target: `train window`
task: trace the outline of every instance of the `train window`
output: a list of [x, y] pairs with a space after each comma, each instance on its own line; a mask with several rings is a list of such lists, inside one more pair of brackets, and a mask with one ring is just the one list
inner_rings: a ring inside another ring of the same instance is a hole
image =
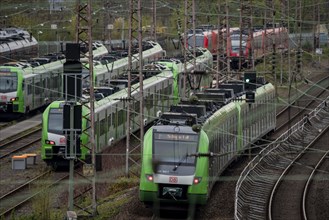
[[140, 112], [140, 101], [136, 101], [138, 102], [135, 102], [134, 107], [134, 113], [136, 113], [136, 114]]
[[52, 81], [52, 88], [56, 89], [58, 84], [59, 84], [58, 81], [58, 75], [54, 75]]
[[122, 124], [123, 122], [123, 110], [119, 110], [121, 111], [118, 111], [118, 126]]
[[[95, 128], [95, 134], [98, 134], [94, 136], [96, 136], [97, 139], [101, 134], [100, 133], [99, 124], [100, 124], [98, 120], [96, 118], [95, 120], [95, 126], [94, 124]], [[98, 140], [95, 141], [100, 142]]]
[[[207, 47], [207, 45], [205, 45], [205, 36], [203, 35], [199, 36], [196, 36], [196, 41], [195, 39], [196, 43], [196, 47]], [[194, 41], [192, 35], [190, 39], [189, 40], [189, 45], [190, 47], [194, 47]]]
[[106, 133], [106, 123], [105, 119], [102, 119], [100, 122], [100, 135], [102, 135]]
[[111, 114], [112, 113], [108, 114], [107, 119], [109, 130], [112, 124], [111, 117], [112, 119]]
[[40, 82], [36, 82], [35, 85], [35, 89], [34, 90], [36, 95], [41, 93], [41, 83]]
[[42, 79], [42, 88], [41, 86], [40, 90], [42, 94], [47, 87], [48, 89], [47, 84], [47, 83], [46, 79]]
[[152, 95], [149, 93], [148, 93], [144, 100], [145, 100], [146, 109], [149, 110], [151, 107], [152, 109], [153, 99], [153, 95]]
[[[50, 89], [54, 88], [54, 83], [55, 85], [54, 79], [54, 75], [50, 75], [47, 79], [47, 87], [46, 88]], [[50, 90], [49, 92], [51, 92]]]
[[[184, 86], [184, 82], [183, 77], [181, 77], [180, 80], [180, 90], [183, 91]], [[181, 73], [180, 76], [182, 76], [182, 75]]]
[[18, 80], [17, 73], [13, 73], [9, 72], [10, 73], [5, 72], [5, 73], [0, 72], [0, 92], [6, 93], [9, 92], [13, 92], [17, 90], [17, 84]]
[[30, 95], [31, 95], [32, 91], [32, 88], [31, 84], [27, 84], [27, 94]]
[[154, 115], [156, 115], [157, 107], [158, 104], [157, 101], [156, 89], [154, 86], [154, 90], [152, 92], [152, 101], [153, 99], [152, 107], [154, 110]]
[[58, 134], [63, 134], [63, 116], [62, 109], [54, 108], [52, 109], [50, 109], [48, 119], [48, 132]]
[[197, 151], [198, 143], [198, 135], [178, 133], [178, 134], [154, 132], [153, 157], [160, 162], [176, 165], [180, 162], [182, 166], [191, 165], [195, 163], [195, 157], [186, 157], [187, 154], [195, 153]]
[[112, 119], [112, 126], [115, 127], [116, 126], [116, 122], [117, 118], [114, 116], [116, 116], [114, 112], [113, 112], [111, 117]]

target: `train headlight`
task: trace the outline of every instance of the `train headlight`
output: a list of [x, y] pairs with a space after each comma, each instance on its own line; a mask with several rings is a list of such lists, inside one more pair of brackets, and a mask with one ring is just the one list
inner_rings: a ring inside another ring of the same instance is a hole
[[149, 182], [153, 182], [153, 175], [148, 174], [144, 175], [146, 176], [146, 178]]
[[12, 97], [14, 98], [10, 98], [10, 100], [11, 102], [18, 101], [18, 97]]
[[46, 144], [55, 145], [55, 141], [47, 140], [45, 142]]
[[196, 185], [200, 183], [202, 179], [202, 177], [194, 177], [193, 182], [194, 185]]

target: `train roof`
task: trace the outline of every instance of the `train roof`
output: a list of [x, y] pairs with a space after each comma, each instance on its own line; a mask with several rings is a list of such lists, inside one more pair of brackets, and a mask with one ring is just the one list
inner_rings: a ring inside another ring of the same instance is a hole
[[[232, 87], [224, 89], [232, 96], [232, 92], [234, 92], [234, 97], [228, 98], [223, 89], [219, 88], [207, 89], [205, 91], [196, 93], [188, 99], [182, 99], [179, 105], [171, 106], [170, 111], [163, 113], [157, 124], [158, 126], [171, 124], [174, 125], [186, 125], [191, 126], [191, 118], [193, 115], [194, 119], [192, 125], [197, 124], [202, 124], [218, 110], [223, 109], [223, 111], [230, 106], [233, 107], [235, 106], [231, 104], [235, 99], [241, 99], [245, 93], [243, 85], [239, 83], [241, 81], [232, 81], [221, 85], [225, 85], [225, 87]], [[266, 85], [265, 81], [260, 78], [257, 82], [257, 88]], [[257, 90], [258, 93], [266, 92], [266, 90]]]

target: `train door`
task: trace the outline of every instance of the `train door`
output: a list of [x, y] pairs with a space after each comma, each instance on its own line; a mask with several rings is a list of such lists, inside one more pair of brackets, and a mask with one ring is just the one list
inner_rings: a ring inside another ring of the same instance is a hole
[[34, 104], [33, 109], [40, 107], [42, 105], [43, 99], [42, 100], [43, 95], [42, 94], [44, 89], [43, 88], [43, 80], [42, 75], [40, 75], [36, 77], [35, 86], [34, 93], [35, 91], [35, 97], [33, 98], [37, 99], [33, 101], [35, 101], [35, 106]]
[[37, 76], [33, 77], [32, 88], [32, 103], [29, 107], [31, 108], [28, 110], [34, 109], [36, 105], [37, 107], [39, 100], [38, 102], [39, 95], [40, 79], [40, 75], [35, 75]]
[[150, 113], [151, 117], [156, 117], [158, 109], [157, 111], [157, 99], [156, 86], [155, 86], [151, 88], [151, 95], [152, 99], [151, 97], [152, 102], [151, 103], [152, 112], [151, 115]]
[[96, 113], [94, 118], [95, 122], [95, 126], [94, 124], [95, 128], [94, 127], [95, 134], [95, 140], [96, 152], [99, 152], [100, 140], [100, 124], [99, 115], [100, 117], [99, 112], [97, 115]]
[[155, 98], [156, 96], [156, 102], [153, 103], [155, 104], [156, 108], [155, 108], [157, 112], [160, 111], [162, 112], [161, 105], [161, 85], [160, 83], [156, 85]]
[[126, 133], [125, 129], [126, 125], [126, 115], [127, 113], [125, 108], [124, 107], [124, 102], [120, 102], [116, 105], [117, 109], [117, 136], [118, 138], [122, 138], [125, 134]]
[[152, 116], [152, 110], [151, 112], [152, 108], [153, 96], [151, 92], [151, 89], [150, 88], [146, 90], [144, 94], [145, 105], [145, 109], [144, 114], [145, 114], [145, 118], [147, 118], [147, 121], [150, 121]]
[[24, 82], [24, 104], [25, 108], [24, 111], [26, 112], [30, 110], [30, 106], [32, 105], [33, 97], [33, 77], [28, 77], [30, 78], [25, 78], [23, 84]]
[[49, 88], [47, 84], [47, 79], [49, 78], [50, 74], [50, 72], [46, 72], [46, 73], [41, 75], [41, 80], [40, 85], [41, 83], [40, 94], [40, 106], [43, 106], [47, 101], [48, 94]]
[[108, 133], [107, 138], [108, 144], [109, 146], [114, 138], [113, 120], [112, 119], [112, 107], [111, 107], [107, 109], [107, 121]]
[[98, 148], [98, 152], [102, 151], [104, 146], [107, 146], [107, 142], [106, 137], [107, 131], [106, 114], [105, 109], [98, 113], [99, 117], [99, 130], [98, 137], [99, 135]]
[[114, 132], [113, 133], [114, 139], [118, 139], [118, 113], [117, 104], [114, 104], [112, 107], [112, 127]]

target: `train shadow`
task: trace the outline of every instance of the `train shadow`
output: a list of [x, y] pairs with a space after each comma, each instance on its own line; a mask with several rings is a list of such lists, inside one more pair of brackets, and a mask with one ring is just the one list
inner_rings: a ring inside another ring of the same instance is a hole
[[162, 204], [161, 208], [152, 207], [154, 215], [162, 219], [189, 219], [187, 220], [195, 219], [196, 212], [198, 209], [199, 208], [193, 205], [188, 206], [188, 205], [168, 206], [163, 206]]
[[13, 113], [4, 113], [2, 114], [1, 112], [0, 117], [0, 122], [9, 122], [20, 119], [23, 116]]
[[40, 107], [40, 108], [33, 110], [25, 114], [21, 113], [9, 112], [0, 112], [0, 122], [8, 122], [24, 120], [32, 117], [42, 113], [45, 109], [47, 107]]

